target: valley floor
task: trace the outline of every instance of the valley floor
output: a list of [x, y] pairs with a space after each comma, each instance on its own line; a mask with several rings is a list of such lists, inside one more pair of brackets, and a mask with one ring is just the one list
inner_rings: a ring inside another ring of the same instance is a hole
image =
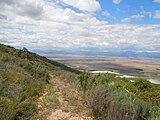
[[61, 79], [56, 77], [57, 78], [52, 77], [52, 78], [49, 85], [46, 87], [45, 91], [42, 95], [38, 100], [38, 114], [45, 119], [52, 120], [92, 120], [92, 117], [87, 116], [88, 112], [84, 105], [84, 102], [81, 91], [80, 91], [74, 87], [70, 84]]

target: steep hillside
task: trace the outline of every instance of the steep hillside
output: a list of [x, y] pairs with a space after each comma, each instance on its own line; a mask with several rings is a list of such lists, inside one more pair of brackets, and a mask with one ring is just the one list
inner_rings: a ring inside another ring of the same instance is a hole
[[160, 90], [159, 85], [156, 86], [148, 81], [144, 79], [140, 78], [129, 79], [125, 78], [121, 78], [119, 75], [107, 73], [108, 74], [92, 74], [85, 72], [79, 75], [78, 76], [79, 71], [75, 70], [57, 62], [51, 61], [46, 58], [30, 52], [26, 49], [20, 50], [4, 45], [0, 45], [0, 119], [3, 120], [48, 120], [114, 120], [160, 120]]
[[0, 45], [0, 115], [2, 120], [15, 120], [13, 119], [19, 120], [32, 119], [36, 118], [37, 108], [35, 101], [42, 93], [42, 92], [46, 85], [50, 83], [51, 76], [50, 76], [52, 73], [52, 76], [57, 76], [66, 78], [68, 77], [65, 77], [66, 72], [68, 74], [75, 75], [80, 72], [76, 70], [74, 70], [64, 65], [54, 61], [51, 61], [46, 58], [30, 52], [26, 49], [25, 48], [22, 50], [18, 50], [12, 47], [3, 45]]

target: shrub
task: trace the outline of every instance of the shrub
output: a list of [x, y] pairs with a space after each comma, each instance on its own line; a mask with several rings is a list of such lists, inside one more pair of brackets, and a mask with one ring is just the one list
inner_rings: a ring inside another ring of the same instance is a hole
[[5, 120], [13, 120], [15, 117], [15, 106], [16, 106], [15, 102], [10, 99], [8, 99], [4, 97], [0, 96], [0, 119]]
[[49, 95], [45, 97], [44, 101], [44, 105], [49, 108], [53, 108], [52, 109], [56, 108], [56, 105], [58, 101], [57, 100], [56, 95], [55, 97], [54, 93], [51, 95]]
[[148, 119], [146, 120], [160, 120], [160, 107], [158, 106], [153, 106], [150, 112], [150, 115]]
[[8, 62], [10, 59], [8, 54], [2, 54], [1, 59], [3, 62]]
[[148, 103], [144, 101], [139, 99], [135, 99], [133, 103], [134, 115], [134, 119], [137, 120], [145, 120], [149, 117], [151, 108], [150, 109], [150, 105]]
[[143, 91], [148, 90], [152, 88], [153, 88], [153, 86], [148, 80], [140, 78], [141, 79], [136, 79], [134, 83], [134, 84], [137, 88], [137, 91], [141, 91], [139, 92]]
[[130, 82], [129, 80], [122, 78], [117, 77], [113, 75], [103, 74], [99, 74], [94, 76], [90, 75], [87, 73], [83, 73], [79, 78], [80, 83], [80, 87], [81, 87], [84, 93], [85, 98], [87, 102], [87, 105], [91, 113], [95, 119], [100, 120], [158, 120], [159, 117], [160, 119], [160, 108], [155, 106], [160, 106], [160, 92], [159, 88], [155, 88], [150, 82], [144, 79], [138, 79], [137, 78], [135, 82]]
[[128, 120], [130, 116], [131, 111], [129, 110], [130, 106], [129, 102], [130, 102], [128, 98], [129, 98], [127, 93], [123, 91], [114, 91], [114, 89], [109, 86], [105, 85], [106, 86], [100, 86], [95, 88], [90, 91], [88, 99], [88, 106], [90, 110], [92, 115], [93, 115], [95, 119], [102, 120], [119, 120], [117, 119], [124, 120]]
[[15, 119], [20, 120], [27, 120], [31, 118], [34, 114], [36, 111], [36, 106], [35, 105], [31, 100], [27, 99], [26, 100], [20, 103], [17, 107], [16, 112]]

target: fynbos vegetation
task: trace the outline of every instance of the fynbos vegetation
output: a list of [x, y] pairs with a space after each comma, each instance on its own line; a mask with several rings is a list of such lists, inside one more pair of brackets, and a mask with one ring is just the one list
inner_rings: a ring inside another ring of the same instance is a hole
[[113, 74], [105, 74], [91, 75], [87, 73], [83, 73], [83, 74], [79, 76], [79, 78], [80, 88], [83, 90], [87, 105], [91, 113], [96, 120], [159, 120], [160, 118], [160, 107], [159, 109], [160, 103], [160, 89], [151, 84], [150, 82], [144, 79], [136, 79], [134, 83], [124, 78], [120, 78], [117, 76]]
[[[54, 61], [51, 61], [46, 58], [30, 52], [26, 49], [20, 50], [7, 46], [3, 45], [0, 45], [0, 119], [5, 120], [14, 120], [12, 119], [21, 120], [25, 120], [31, 119], [36, 117], [37, 108], [35, 103], [36, 97], [38, 97], [42, 92], [45, 85], [49, 83], [50, 78], [50, 74], [62, 76], [65, 71], [66, 70], [77, 73], [78, 71], [72, 69]], [[61, 73], [60, 75], [58, 74]]]
[[[0, 45], [0, 119], [5, 120], [29, 120], [41, 118], [38, 113], [36, 101], [38, 97], [42, 95], [44, 88], [49, 91], [43, 102], [47, 109], [55, 109], [58, 103], [59, 103], [57, 94], [61, 94], [61, 98], [63, 95], [68, 102], [68, 103], [77, 104], [73, 102], [78, 100], [77, 91], [69, 93], [65, 92], [61, 88], [60, 92], [64, 92], [63, 94], [59, 92], [55, 94], [55, 91], [59, 89], [58, 86], [62, 83], [61, 87], [62, 86], [66, 89], [64, 83], [70, 84], [67, 88], [68, 90], [73, 91], [77, 89], [80, 93], [82, 91], [84, 100], [81, 99], [80, 102], [85, 101], [84, 106], [86, 106], [92, 117], [96, 120], [160, 120], [160, 91], [159, 86], [155, 86], [145, 79], [137, 78], [132, 83], [129, 79], [121, 78], [117, 75], [113, 74], [99, 74], [95, 75], [85, 72], [78, 76], [79, 71], [74, 70], [64, 65], [54, 61], [51, 61], [46, 58], [30, 52], [26, 49], [20, 50], [4, 45]], [[54, 78], [58, 78], [57, 85], [53, 80], [57, 79], [53, 79], [51, 84], [50, 77]], [[71, 110], [64, 106], [64, 111], [69, 111]], [[45, 120], [47, 116], [43, 116]], [[71, 89], [75, 87], [76, 89]], [[76, 95], [71, 95], [76, 93]], [[60, 82], [61, 79], [63, 82]], [[77, 88], [78, 85], [79, 90]]]

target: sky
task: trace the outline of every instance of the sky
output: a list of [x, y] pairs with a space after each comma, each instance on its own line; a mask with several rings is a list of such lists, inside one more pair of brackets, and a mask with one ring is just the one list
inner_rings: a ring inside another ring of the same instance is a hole
[[13, 46], [19, 48], [25, 47], [32, 51], [37, 50], [45, 51], [54, 50], [75, 50], [79, 51], [84, 50], [88, 51], [97, 50], [101, 51], [114, 50], [115, 52], [121, 50], [141, 52], [155, 52], [160, 53], [160, 0], [0, 0], [0, 43]]

